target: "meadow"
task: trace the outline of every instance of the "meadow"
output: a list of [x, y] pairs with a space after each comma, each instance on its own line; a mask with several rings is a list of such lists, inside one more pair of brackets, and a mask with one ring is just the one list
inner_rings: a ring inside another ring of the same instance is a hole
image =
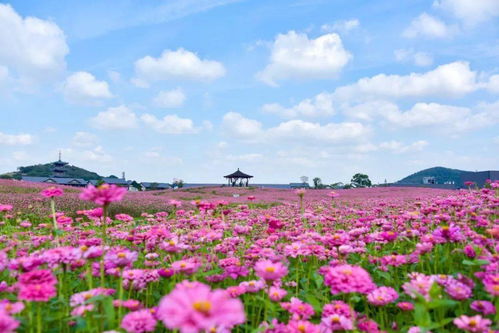
[[332, 332], [497, 332], [499, 319], [499, 218], [499, 182], [492, 183], [486, 188], [455, 191], [417, 188], [377, 188], [342, 190], [292, 190], [214, 187], [133, 193], [111, 186], [81, 189], [52, 187], [6, 180], [0, 180], [0, 332], [294, 332], [299, 333]]

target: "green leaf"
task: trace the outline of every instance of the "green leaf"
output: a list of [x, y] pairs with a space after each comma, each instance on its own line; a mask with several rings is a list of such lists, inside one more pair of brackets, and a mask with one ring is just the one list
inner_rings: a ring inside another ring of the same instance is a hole
[[431, 318], [429, 313], [424, 304], [418, 303], [416, 303], [414, 311], [414, 316], [417, 326], [423, 327], [427, 327], [431, 325]]
[[462, 261], [463, 266], [464, 265], [473, 266], [481, 266], [489, 264], [489, 261], [480, 259], [472, 260], [466, 260], [466, 259]]
[[430, 301], [428, 304], [428, 308], [433, 309], [445, 307], [453, 307], [457, 305], [459, 303], [455, 301], [447, 299], [437, 299]]
[[319, 301], [316, 297], [317, 296], [311, 295], [313, 294], [308, 294], [306, 297], [307, 302], [310, 303], [316, 312], [320, 313], [322, 309], [322, 307]]

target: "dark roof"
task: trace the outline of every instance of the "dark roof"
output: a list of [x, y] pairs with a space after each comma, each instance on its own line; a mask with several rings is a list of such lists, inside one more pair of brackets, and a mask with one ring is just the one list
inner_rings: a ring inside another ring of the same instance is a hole
[[140, 184], [146, 188], [149, 188], [153, 186], [153, 185], [158, 189], [167, 189], [171, 187], [172, 186], [168, 183], [164, 183], [146, 182], [141, 182]]
[[63, 185], [73, 184], [77, 184], [86, 185], [87, 181], [83, 179], [79, 178], [53, 177], [36, 177], [22, 176], [22, 180], [25, 181], [43, 183], [53, 183]]
[[114, 178], [104, 177], [106, 178], [102, 178], [102, 180], [91, 180], [88, 182], [95, 186], [96, 185], [101, 182], [108, 184], [123, 185], [127, 185], [131, 184], [131, 181], [128, 181], [121, 178]]
[[308, 188], [311, 186], [307, 183], [291, 183], [288, 185], [292, 188]]
[[231, 174], [224, 176], [224, 178], [252, 178], [253, 176], [246, 174], [240, 171], [238, 167], [237, 171]]

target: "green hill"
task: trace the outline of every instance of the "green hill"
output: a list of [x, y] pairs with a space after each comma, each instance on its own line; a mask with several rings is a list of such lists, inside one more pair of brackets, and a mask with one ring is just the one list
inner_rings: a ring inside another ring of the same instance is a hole
[[422, 184], [423, 180], [423, 177], [435, 177], [437, 184], [443, 184], [452, 180], [455, 184], [459, 184], [461, 180], [460, 179], [461, 174], [466, 171], [456, 169], [452, 169], [443, 167], [434, 167], [428, 169], [422, 170], [406, 177], [402, 179], [397, 182], [399, 184]]
[[[7, 173], [0, 176], [0, 178], [10, 178], [19, 179], [23, 176], [42, 177], [48, 177], [52, 176], [53, 163], [48, 163], [46, 164], [40, 164], [29, 166], [23, 166], [18, 168], [18, 171], [14, 172]], [[89, 171], [72, 165], [67, 165], [65, 168], [65, 173], [66, 177], [71, 178], [81, 178], [87, 180], [103, 179], [103, 177], [94, 172]]]

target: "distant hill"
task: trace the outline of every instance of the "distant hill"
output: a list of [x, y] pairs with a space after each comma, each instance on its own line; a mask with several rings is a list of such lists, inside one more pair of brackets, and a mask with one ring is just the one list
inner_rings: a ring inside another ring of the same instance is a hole
[[[17, 171], [4, 174], [0, 176], [2, 178], [10, 178], [19, 179], [23, 176], [42, 177], [48, 177], [52, 176], [53, 163], [49, 163], [45, 164], [40, 164], [29, 166], [25, 166], [19, 167]], [[66, 177], [73, 178], [81, 178], [87, 180], [98, 180], [104, 178], [96, 173], [71, 165], [67, 165], [65, 168]]]
[[422, 184], [423, 177], [435, 177], [437, 184], [443, 184], [452, 180], [455, 184], [459, 184], [461, 180], [460, 179], [461, 174], [468, 171], [461, 170], [442, 167], [432, 167], [434, 168], [425, 169], [410, 175], [402, 179], [397, 182], [399, 184]]

